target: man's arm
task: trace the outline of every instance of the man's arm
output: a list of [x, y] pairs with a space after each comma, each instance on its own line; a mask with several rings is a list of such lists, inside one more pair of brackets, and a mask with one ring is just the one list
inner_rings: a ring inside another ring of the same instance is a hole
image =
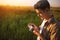
[[[38, 36], [37, 37], [39, 37], [39, 40], [41, 39], [41, 40], [47, 40], [40, 33], [38, 29], [37, 30], [33, 30], [33, 33]], [[38, 30], [38, 31], [37, 31]]]
[[[45, 38], [40, 34], [39, 30], [40, 31], [39, 28], [35, 25], [36, 24], [30, 23], [28, 25], [29, 28], [31, 28], [32, 31], [34, 34], [37, 35], [37, 37], [39, 37], [39, 40], [41, 39], [41, 40], [45, 40]], [[31, 28], [31, 26], [33, 27]], [[33, 29], [33, 30], [32, 30]]]
[[51, 30], [50, 36], [50, 40], [60, 40], [60, 31], [59, 27], [55, 24], [53, 25], [51, 25], [51, 27], [50, 32]]

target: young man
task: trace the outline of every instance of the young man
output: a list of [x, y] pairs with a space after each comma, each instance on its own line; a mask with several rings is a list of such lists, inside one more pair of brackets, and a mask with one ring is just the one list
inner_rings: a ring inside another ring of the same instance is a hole
[[[34, 8], [38, 15], [43, 21], [41, 25], [38, 27], [41, 29], [39, 29], [35, 26], [34, 30], [33, 31], [34, 34], [37, 35], [37, 40], [60, 40], [60, 26], [59, 22], [58, 22], [54, 19], [53, 15], [50, 10], [50, 6], [49, 2], [45, 0], [40, 0], [42, 1], [38, 1], [34, 6]], [[34, 25], [33, 23], [32, 25]], [[38, 30], [38, 31], [37, 32], [37, 30]]]

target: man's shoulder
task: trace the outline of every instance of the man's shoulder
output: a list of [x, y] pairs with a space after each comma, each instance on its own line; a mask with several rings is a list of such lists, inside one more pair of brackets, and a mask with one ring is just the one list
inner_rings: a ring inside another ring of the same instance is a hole
[[54, 21], [54, 22], [50, 24], [50, 26], [55, 27], [60, 27], [60, 22], [56, 21]]
[[53, 28], [57, 27], [60, 27], [60, 21], [59, 23], [56, 19], [52, 18], [50, 21], [50, 26], [55, 27]]
[[53, 21], [49, 26], [48, 28], [50, 32], [53, 31], [55, 31], [60, 30], [60, 22], [57, 21]]

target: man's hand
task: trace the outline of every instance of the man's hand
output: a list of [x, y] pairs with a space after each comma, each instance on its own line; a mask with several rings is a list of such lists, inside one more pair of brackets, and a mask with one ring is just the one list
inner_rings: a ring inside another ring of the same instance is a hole
[[[39, 31], [40, 31], [38, 27], [34, 24], [33, 23], [29, 23], [28, 26], [33, 25], [33, 31], [32, 32], [38, 37], [40, 38], [38, 39], [45, 40], [43, 36], [42, 38], [42, 36]], [[30, 28], [30, 27], [29, 26], [29, 28]]]
[[40, 31], [34, 30], [33, 31], [33, 32], [36, 36], [37, 34], [37, 40], [47, 40], [38, 32]]
[[38, 30], [37, 26], [35, 24], [31, 23], [29, 23], [28, 26], [29, 30], [33, 32], [33, 30]]
[[28, 26], [30, 30], [32, 30], [33, 33], [38, 36], [40, 33], [39, 34], [39, 29], [35, 24], [31, 23], [29, 23]]
[[33, 33], [38, 36], [40, 36], [39, 30], [37, 29], [38, 30], [33, 30]]

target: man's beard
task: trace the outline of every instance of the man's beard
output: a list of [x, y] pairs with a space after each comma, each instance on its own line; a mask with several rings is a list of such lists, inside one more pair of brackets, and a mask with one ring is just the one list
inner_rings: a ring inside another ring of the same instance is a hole
[[39, 16], [43, 21], [44, 19], [42, 16], [38, 15], [36, 16]]
[[45, 19], [41, 17], [40, 17], [43, 21]]

